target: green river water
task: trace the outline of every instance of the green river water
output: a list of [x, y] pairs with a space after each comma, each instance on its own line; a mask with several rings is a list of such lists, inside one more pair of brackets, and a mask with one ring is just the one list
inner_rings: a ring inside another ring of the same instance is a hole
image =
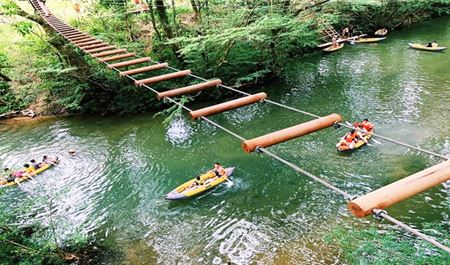
[[[32, 203], [35, 218], [45, 223], [49, 221], [47, 208], [42, 206], [42, 200], [52, 197], [57, 233], [63, 238], [74, 233], [91, 234], [118, 254], [103, 257], [104, 264], [223, 264], [227, 259], [238, 264], [329, 264], [342, 262], [341, 250], [324, 244], [323, 235], [337, 227], [360, 228], [376, 222], [373, 218], [357, 219], [351, 216], [342, 197], [266, 156], [244, 153], [240, 147], [240, 141], [215, 127], [200, 121], [191, 121], [185, 114], [165, 127], [162, 123], [164, 117], [147, 114], [125, 117], [84, 117], [58, 118], [22, 125], [0, 125], [0, 159], [2, 166], [17, 166], [35, 157], [50, 154], [60, 156], [61, 164], [17, 188], [8, 188], [0, 197], [3, 211], [15, 203]], [[288, 66], [285, 78], [262, 88], [272, 100], [320, 115], [338, 113], [350, 121], [368, 118], [376, 124], [376, 132], [442, 154], [450, 154], [450, 51], [432, 53], [409, 49], [407, 43], [436, 40], [450, 47], [450, 20], [448, 16], [390, 34], [388, 39], [378, 44], [345, 46], [340, 52], [324, 55], [320, 53], [300, 59]], [[437, 163], [441, 159], [380, 140], [382, 145], [366, 146], [351, 154], [338, 154], [334, 143], [347, 131], [330, 128], [268, 148], [275, 153], [352, 194], [361, 195]], [[257, 104], [210, 117], [215, 121], [246, 138], [250, 138], [307, 121], [310, 117], [268, 104]], [[450, 192], [440, 185], [389, 208], [390, 215], [418, 228], [426, 221], [441, 223], [449, 232]], [[233, 180], [200, 197], [182, 202], [168, 202], [162, 197], [179, 184], [210, 168], [215, 161], [236, 167]], [[70, 147], [78, 151], [72, 158], [66, 152]], [[380, 229], [393, 229], [387, 222], [379, 225]]]

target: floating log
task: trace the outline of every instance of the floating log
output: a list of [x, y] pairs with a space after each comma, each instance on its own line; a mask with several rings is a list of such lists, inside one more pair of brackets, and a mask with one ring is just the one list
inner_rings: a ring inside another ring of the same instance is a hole
[[76, 45], [82, 48], [86, 46], [88, 46], [93, 44], [104, 43], [100, 40], [92, 40], [94, 41], [90, 41], [78, 44]]
[[287, 128], [268, 134], [255, 138], [248, 140], [242, 142], [241, 145], [244, 151], [249, 153], [255, 150], [259, 146], [264, 147], [268, 147], [272, 145], [284, 142], [301, 136], [312, 133], [319, 130], [332, 126], [334, 123], [342, 121], [341, 115], [335, 114], [331, 114], [327, 116], [322, 117], [300, 124]]
[[262, 92], [257, 94], [247, 96], [226, 102], [197, 110], [193, 111], [189, 113], [192, 119], [196, 119], [200, 117], [210, 116], [219, 113], [238, 108], [244, 106], [256, 103], [262, 101], [267, 98], [267, 94]]
[[100, 52], [108, 50], [116, 49], [116, 46], [115, 46], [111, 45], [113, 46], [108, 46], [92, 49], [88, 50], [84, 50], [88, 53], [92, 53], [91, 54], [93, 53]]
[[102, 53], [93, 54], [92, 56], [96, 58], [103, 57], [116, 54], [127, 52], [126, 49], [116, 49], [116, 50], [101, 52]]
[[71, 40], [74, 44], [78, 44], [87, 43], [87, 42], [96, 40], [95, 38], [91, 37], [84, 37], [84, 38], [76, 40]]
[[101, 59], [99, 60], [102, 62], [107, 62], [111, 61], [118, 60], [131, 57], [135, 56], [136, 55], [133, 51], [133, 53], [128, 53], [114, 56], [108, 57]]
[[449, 160], [428, 168], [378, 189], [369, 193], [349, 202], [348, 207], [352, 214], [358, 217], [363, 217], [371, 214], [373, 209], [384, 209], [392, 205], [446, 181], [450, 180], [450, 160]]
[[89, 46], [83, 47], [81, 48], [86, 51], [89, 50], [96, 48], [108, 46], [110, 46], [106, 43], [101, 43], [97, 44], [94, 44]]
[[177, 72], [161, 75], [145, 79], [137, 80], [135, 81], [135, 85], [138, 86], [146, 84], [149, 84], [156, 83], [172, 79], [183, 77], [188, 75], [192, 72], [189, 70], [185, 70]]
[[197, 92], [208, 88], [215, 87], [216, 87], [223, 82], [219, 79], [215, 79], [215, 80], [208, 81], [201, 83], [185, 87], [174, 89], [167, 91], [159, 93], [157, 95], [158, 100], [160, 100], [166, 97], [172, 97]]
[[109, 70], [110, 69], [123, 67], [128, 66], [129, 66], [146, 62], [150, 61], [152, 59], [149, 57], [142, 57], [144, 58], [133, 59], [135, 60], [130, 60], [113, 64], [108, 65]]
[[147, 72], [164, 68], [168, 66], [168, 63], [161, 63], [153, 65], [144, 67], [143, 67], [120, 72], [120, 76], [133, 75], [141, 73]]

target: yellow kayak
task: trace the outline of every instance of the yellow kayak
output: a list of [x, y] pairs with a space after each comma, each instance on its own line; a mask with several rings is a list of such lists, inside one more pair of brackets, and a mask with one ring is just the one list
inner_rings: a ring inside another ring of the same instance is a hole
[[331, 46], [324, 49], [323, 50], [323, 51], [328, 52], [332, 52], [340, 49], [344, 47], [344, 43], [340, 43], [342, 44], [337, 44], [339, 45], [335, 47]]
[[428, 47], [424, 45], [420, 44], [407, 43], [412, 48], [420, 50], [431, 51], [441, 51], [446, 49], [448, 47], [439, 47], [441, 46], [435, 47]]
[[[20, 177], [18, 180], [14, 181], [7, 182], [4, 180], [0, 180], [0, 187], [7, 186], [12, 186], [17, 185], [17, 181], [18, 182], [20, 183], [25, 181], [31, 178], [27, 176], [22, 176], [24, 177]], [[39, 168], [40, 169], [35, 170], [35, 174], [32, 178], [50, 168], [53, 164], [46, 164]]]
[[191, 185], [195, 182], [195, 178], [184, 183], [173, 190], [165, 196], [165, 199], [170, 200], [175, 200], [184, 199], [188, 198], [193, 197], [213, 188], [225, 181], [230, 177], [234, 170], [234, 167], [230, 167], [225, 169], [226, 173], [225, 176], [217, 177], [214, 172], [209, 171], [199, 177], [204, 181], [204, 185]]
[[346, 144], [342, 144], [336, 147], [339, 152], [346, 152], [358, 149], [365, 145], [368, 140], [372, 137], [373, 130], [372, 130], [363, 137], [366, 141], [360, 140], [354, 144], [353, 148], [351, 148], [347, 145]]
[[360, 38], [356, 40], [355, 39], [355, 43], [372, 43], [381, 41], [387, 38], [388, 37], [374, 37], [372, 38]]

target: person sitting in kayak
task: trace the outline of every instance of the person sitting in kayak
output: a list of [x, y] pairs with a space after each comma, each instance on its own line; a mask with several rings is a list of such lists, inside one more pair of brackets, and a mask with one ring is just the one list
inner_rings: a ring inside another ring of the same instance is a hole
[[3, 185], [9, 182], [15, 181], [14, 180], [15, 177], [12, 174], [12, 170], [8, 169], [10, 168], [5, 167], [2, 174], [3, 176], [4, 177], [0, 178], [0, 185]]
[[332, 38], [332, 43], [331, 47], [335, 48], [339, 47], [339, 43], [337, 42], [337, 38], [335, 37]]
[[43, 166], [44, 165], [40, 165], [42, 164], [37, 162], [36, 161], [35, 159], [31, 159], [30, 162], [34, 169], [36, 170]]
[[49, 164], [57, 164], [59, 161], [58, 157], [53, 158], [49, 157], [46, 155], [44, 155], [42, 161], [42, 163]]
[[345, 135], [344, 136], [338, 144], [338, 147], [343, 145], [348, 146], [352, 150], [356, 142], [358, 142], [360, 138], [359, 134], [353, 128], [353, 130], [349, 132]]
[[192, 189], [202, 185], [205, 183], [203, 179], [202, 180], [201, 176], [197, 176], [194, 181], [189, 187], [188, 189]]
[[360, 124], [360, 125], [365, 131], [370, 132], [374, 129], [374, 124], [370, 122], [369, 121], [367, 118], [363, 120]]
[[220, 177], [226, 175], [225, 169], [219, 164], [221, 163], [216, 162], [215, 164], [214, 162], [214, 167], [212, 171], [215, 173], [216, 177]]

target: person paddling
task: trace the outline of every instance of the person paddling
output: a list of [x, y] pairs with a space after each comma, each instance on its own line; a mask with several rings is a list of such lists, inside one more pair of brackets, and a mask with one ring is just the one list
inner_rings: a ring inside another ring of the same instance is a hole
[[214, 167], [212, 171], [215, 173], [216, 177], [220, 177], [226, 175], [225, 169], [221, 166], [219, 162], [215, 162], [217, 163], [214, 163]]
[[353, 149], [356, 142], [358, 142], [358, 141], [360, 137], [356, 131], [356, 130], [353, 129], [345, 135], [337, 145], [338, 147], [344, 145], [349, 147], [349, 149]]

